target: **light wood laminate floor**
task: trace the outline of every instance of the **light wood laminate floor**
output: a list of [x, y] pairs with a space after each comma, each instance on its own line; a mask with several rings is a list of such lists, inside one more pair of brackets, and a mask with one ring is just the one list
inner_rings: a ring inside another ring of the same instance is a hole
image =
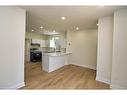
[[68, 65], [61, 68], [53, 72], [49, 73], [42, 71], [41, 63], [26, 63], [25, 66], [25, 80], [26, 86], [20, 89], [109, 89], [109, 85], [104, 83], [99, 82], [95, 80], [96, 72], [97, 71], [86, 68], [81, 67], [73, 65]]

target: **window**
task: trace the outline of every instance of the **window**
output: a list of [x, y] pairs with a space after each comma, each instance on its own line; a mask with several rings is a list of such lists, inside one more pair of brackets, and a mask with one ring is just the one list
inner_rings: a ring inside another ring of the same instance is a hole
[[60, 38], [58, 37], [53, 36], [50, 41], [50, 47], [56, 47], [56, 40], [58, 40]]

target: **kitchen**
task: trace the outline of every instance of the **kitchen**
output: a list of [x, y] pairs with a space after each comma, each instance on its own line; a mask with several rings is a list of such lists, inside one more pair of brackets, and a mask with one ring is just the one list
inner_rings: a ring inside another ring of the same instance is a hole
[[[66, 41], [66, 35], [67, 35], [65, 31], [65, 33], [57, 34], [59, 33], [55, 34], [50, 34], [53, 32], [45, 34], [40, 34], [33, 31], [31, 32], [26, 32], [26, 46], [25, 44], [26, 48], [25, 51], [26, 55], [25, 57], [26, 63], [34, 64], [39, 63], [37, 64], [41, 63], [42, 65], [42, 69], [47, 72], [50, 72], [58, 69], [64, 66], [65, 65], [67, 65], [69, 60], [68, 59], [68, 58], [71, 53], [72, 52], [67, 52], [66, 49], [67, 42]], [[53, 60], [51, 57], [54, 57]], [[50, 60], [52, 59], [52, 61]], [[54, 61], [55, 59], [55, 63]], [[60, 58], [61, 57], [63, 58]], [[50, 67], [47, 67], [48, 66]]]

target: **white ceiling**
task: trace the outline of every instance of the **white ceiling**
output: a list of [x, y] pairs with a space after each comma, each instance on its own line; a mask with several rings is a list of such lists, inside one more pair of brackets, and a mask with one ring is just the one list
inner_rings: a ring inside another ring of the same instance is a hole
[[[105, 16], [112, 15], [114, 11], [119, 9], [121, 8], [125, 8], [125, 6], [102, 6], [104, 7], [96, 6], [19, 6], [22, 8], [26, 9], [27, 13], [26, 22], [26, 27], [27, 27], [26, 31], [31, 32], [32, 28], [33, 30], [34, 28], [35, 32], [39, 32], [47, 30], [53, 31], [54, 30], [59, 32], [70, 31], [75, 31], [77, 26], [79, 27], [79, 30], [95, 28], [97, 28], [97, 26], [96, 26], [98, 18]], [[61, 17], [64, 16], [66, 17], [66, 20], [61, 20]], [[41, 30], [40, 27], [40, 26], [42, 26], [45, 28]]]

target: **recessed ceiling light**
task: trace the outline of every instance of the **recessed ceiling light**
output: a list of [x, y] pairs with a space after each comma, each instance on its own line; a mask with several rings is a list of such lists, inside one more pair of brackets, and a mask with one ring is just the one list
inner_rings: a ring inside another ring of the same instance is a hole
[[99, 26], [98, 22], [96, 25]]
[[76, 30], [79, 30], [79, 27], [76, 27]]
[[44, 26], [39, 27], [42, 29], [43, 27]]
[[67, 19], [63, 16], [63, 17], [60, 18], [63, 20]]
[[33, 32], [35, 30], [32, 29], [31, 31]]

